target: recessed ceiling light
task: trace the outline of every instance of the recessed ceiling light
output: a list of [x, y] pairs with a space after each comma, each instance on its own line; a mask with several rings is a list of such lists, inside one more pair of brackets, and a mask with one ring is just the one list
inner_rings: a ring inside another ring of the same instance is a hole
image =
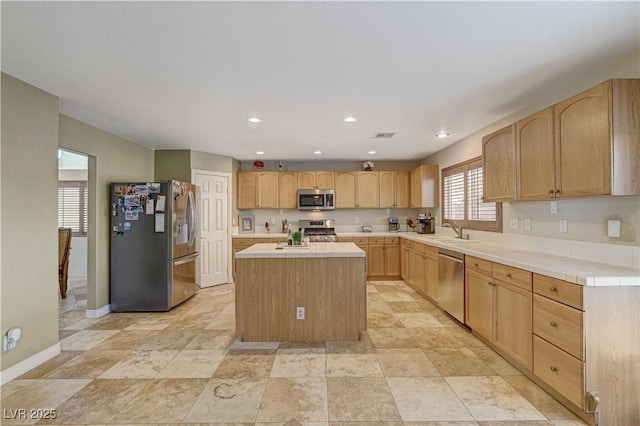
[[351, 116], [350, 116], [343, 118], [343, 121], [347, 123], [352, 123], [356, 121], [356, 118]]
[[264, 152], [262, 151], [256, 151], [256, 154], [259, 155], [264, 155]]
[[261, 119], [256, 117], [252, 117], [248, 118], [248, 121], [252, 123], [257, 123], [261, 122]]
[[451, 134], [443, 131], [438, 133], [434, 136], [437, 138], [444, 138], [449, 136]]
[[317, 150], [313, 152], [313, 154], [318, 155], [322, 154], [322, 152]]
[[368, 151], [368, 154], [376, 154], [376, 151], [374, 150], [370, 150], [372, 151]]

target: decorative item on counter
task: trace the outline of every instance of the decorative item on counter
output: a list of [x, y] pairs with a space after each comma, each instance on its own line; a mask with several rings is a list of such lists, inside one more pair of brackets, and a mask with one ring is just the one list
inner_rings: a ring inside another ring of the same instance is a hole
[[374, 167], [374, 165], [373, 161], [369, 160], [363, 163], [363, 167], [365, 171], [372, 171]]
[[283, 219], [282, 222], [282, 233], [287, 233], [287, 224], [288, 220], [287, 219]]
[[265, 165], [263, 161], [259, 160], [257, 160], [253, 162], [253, 167], [258, 170], [260, 170], [265, 167], [263, 166]]
[[288, 246], [292, 246], [293, 244], [293, 233], [292, 224], [288, 224], [287, 227], [287, 244]]
[[411, 219], [407, 218], [406, 220], [407, 226], [411, 228], [412, 231], [414, 231], [418, 224]]
[[270, 231], [270, 224], [267, 220], [267, 222], [265, 222], [265, 228], [267, 233], [271, 232]]
[[296, 246], [302, 245], [302, 239], [303, 235], [302, 232], [298, 231], [294, 231], [292, 235], [293, 245], [298, 245]]
[[370, 225], [363, 225], [362, 228], [362, 232], [372, 232], [372, 226]]

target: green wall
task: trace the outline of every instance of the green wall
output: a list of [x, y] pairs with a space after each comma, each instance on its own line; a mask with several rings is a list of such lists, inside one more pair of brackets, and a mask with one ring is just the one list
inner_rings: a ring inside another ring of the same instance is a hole
[[89, 155], [89, 204], [88, 269], [87, 283], [89, 287], [88, 291], [87, 310], [99, 309], [109, 304], [110, 226], [110, 183], [120, 181], [149, 182], [154, 180], [154, 151], [126, 140], [66, 116], [59, 115], [59, 139], [60, 147]]
[[157, 150], [154, 152], [155, 164], [155, 181], [164, 180], [178, 180], [186, 182], [191, 182], [191, 169], [190, 165], [191, 161], [191, 150]]
[[1, 130], [2, 151], [0, 171], [1, 179], [2, 208], [0, 214], [1, 263], [0, 282], [1, 295], [0, 332], [4, 335], [11, 327], [21, 327], [22, 337], [13, 351], [3, 352], [0, 367], [3, 370], [58, 343], [58, 324], [57, 221], [57, 159], [58, 137], [58, 98], [3, 73], [1, 77], [1, 107], [2, 111]]

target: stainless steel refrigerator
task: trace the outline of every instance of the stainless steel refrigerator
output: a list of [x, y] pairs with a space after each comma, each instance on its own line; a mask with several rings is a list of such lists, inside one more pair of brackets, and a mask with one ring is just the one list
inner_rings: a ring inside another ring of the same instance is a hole
[[177, 181], [161, 181], [150, 183], [112, 183], [111, 187], [110, 310], [116, 312], [145, 311], [167, 311], [194, 295], [196, 291], [196, 260], [199, 255], [198, 248], [199, 240], [197, 199], [198, 187], [189, 183]]

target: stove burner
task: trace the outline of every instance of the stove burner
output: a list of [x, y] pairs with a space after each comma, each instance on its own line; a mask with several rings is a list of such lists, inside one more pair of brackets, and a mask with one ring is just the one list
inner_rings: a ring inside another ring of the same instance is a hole
[[330, 219], [324, 220], [299, 220], [299, 227], [304, 230], [304, 237], [308, 237], [310, 242], [337, 242], [338, 239], [334, 227], [334, 221]]

